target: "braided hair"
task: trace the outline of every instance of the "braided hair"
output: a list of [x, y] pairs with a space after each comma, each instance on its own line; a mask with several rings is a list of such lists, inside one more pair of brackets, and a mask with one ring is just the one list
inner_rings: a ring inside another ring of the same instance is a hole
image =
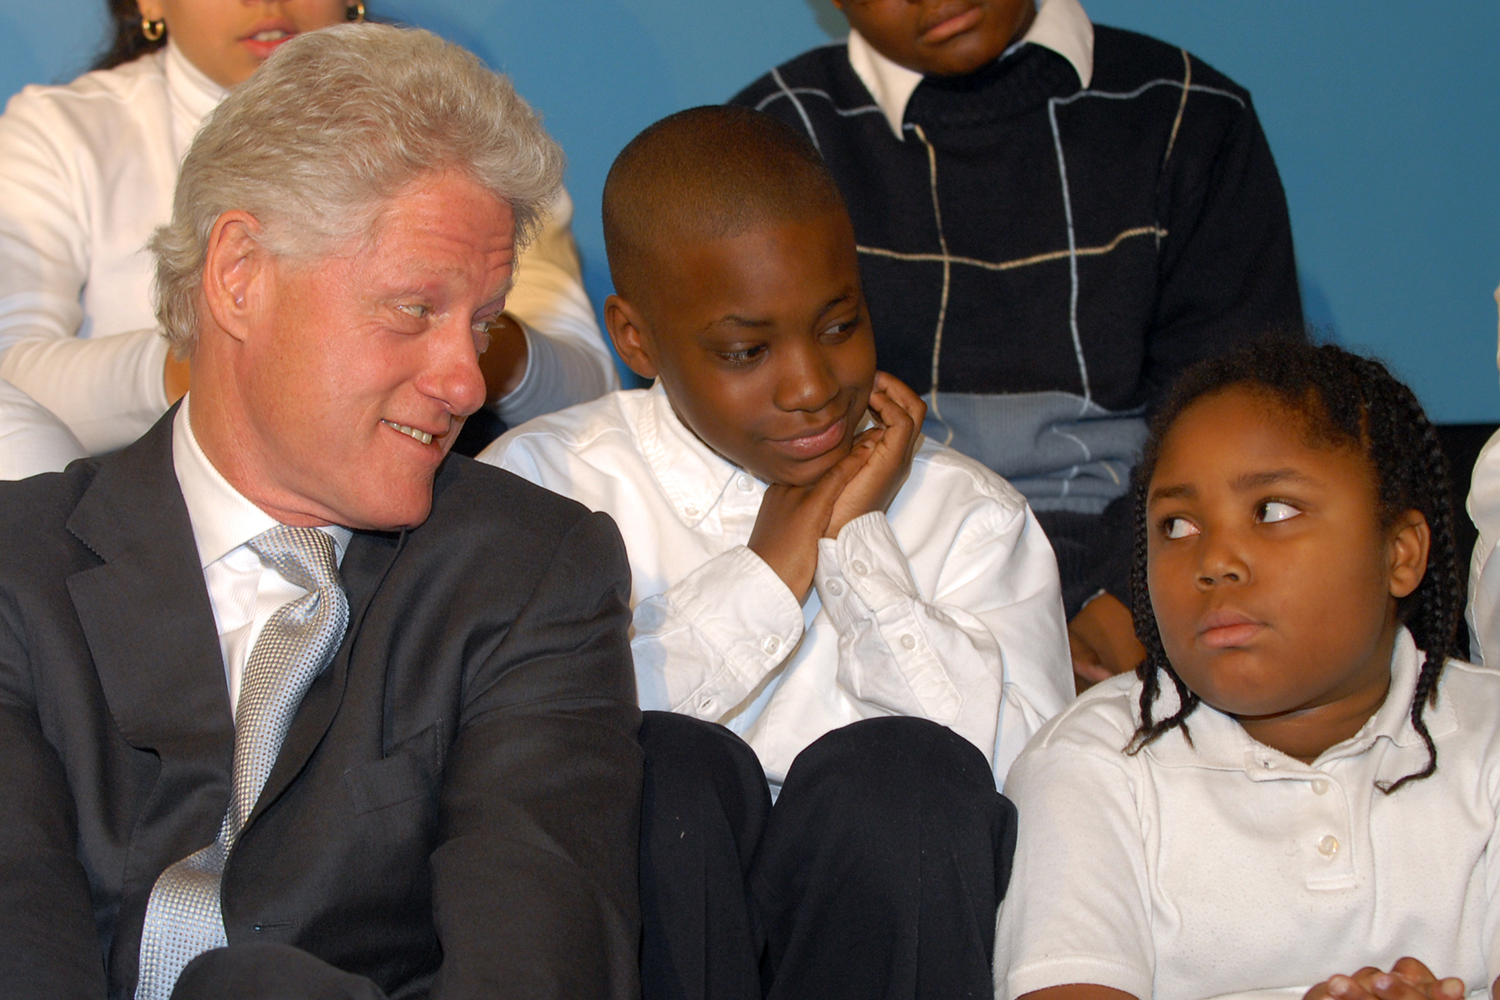
[[[1456, 564], [1453, 511], [1448, 486], [1448, 464], [1433, 427], [1413, 393], [1379, 362], [1330, 345], [1315, 345], [1271, 335], [1229, 354], [1204, 361], [1185, 372], [1151, 423], [1150, 434], [1135, 475], [1134, 551], [1131, 580], [1134, 627], [1148, 654], [1137, 670], [1143, 685], [1140, 697], [1141, 721], [1126, 751], [1133, 754], [1175, 728], [1191, 743], [1186, 721], [1201, 701], [1174, 672], [1165, 652], [1148, 594], [1146, 500], [1164, 437], [1185, 409], [1201, 398], [1238, 386], [1263, 391], [1303, 416], [1314, 443], [1355, 447], [1366, 456], [1376, 476], [1381, 520], [1386, 527], [1407, 510], [1418, 510], [1426, 519], [1431, 536], [1427, 570], [1417, 589], [1397, 602], [1397, 615], [1426, 655], [1415, 689], [1410, 719], [1429, 751], [1425, 768], [1379, 787], [1388, 794], [1407, 783], [1435, 773], [1438, 754], [1423, 717], [1426, 707], [1436, 703], [1438, 680], [1446, 660], [1454, 654], [1456, 633], [1464, 602], [1464, 590]], [[1179, 708], [1166, 718], [1156, 719], [1153, 710], [1165, 676], [1176, 687]]]

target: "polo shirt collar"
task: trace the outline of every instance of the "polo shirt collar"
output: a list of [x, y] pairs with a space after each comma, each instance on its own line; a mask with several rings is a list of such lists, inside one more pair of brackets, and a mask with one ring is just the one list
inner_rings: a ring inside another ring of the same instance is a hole
[[[1244, 771], [1255, 780], [1285, 777], [1288, 771], [1309, 772], [1313, 768], [1251, 738], [1235, 719], [1202, 704], [1188, 717], [1187, 724], [1193, 740], [1191, 746], [1176, 729], [1143, 750], [1162, 766]], [[1410, 706], [1425, 655], [1418, 651], [1409, 632], [1403, 626], [1398, 632], [1392, 654], [1390, 690], [1380, 708], [1355, 735], [1325, 751], [1314, 764], [1361, 755], [1383, 738], [1402, 748], [1422, 745], [1422, 738], [1410, 722]], [[1436, 706], [1429, 706], [1423, 717], [1434, 740], [1457, 729], [1457, 717], [1450, 702], [1441, 698]], [[1179, 704], [1174, 688], [1167, 682], [1153, 709], [1154, 716], [1161, 719], [1175, 712]], [[1133, 720], [1139, 726], [1138, 682], [1134, 689]]]
[[[1019, 42], [1009, 48], [1000, 58], [1004, 58], [1023, 44], [1030, 43], [1048, 48], [1067, 59], [1077, 73], [1082, 87], [1087, 88], [1092, 80], [1094, 34], [1092, 25], [1078, 0], [1037, 0], [1037, 14], [1031, 26]], [[848, 41], [848, 56], [851, 66], [874, 98], [897, 138], [902, 139], [905, 110], [914, 91], [923, 78], [922, 74], [895, 63], [879, 53], [858, 32], [851, 29]]]
[[[173, 455], [174, 469], [189, 515], [200, 560], [200, 566], [205, 568], [256, 536], [280, 524], [231, 485], [213, 465], [202, 450], [191, 428], [189, 395], [183, 398], [173, 423]], [[321, 528], [334, 539], [336, 551], [336, 561], [340, 562], [352, 535], [349, 529], [339, 526], [326, 526]]]
[[708, 446], [679, 419], [659, 379], [649, 389], [637, 420], [637, 441], [654, 477], [679, 518], [689, 527], [696, 527], [717, 504], [732, 481], [741, 470]]

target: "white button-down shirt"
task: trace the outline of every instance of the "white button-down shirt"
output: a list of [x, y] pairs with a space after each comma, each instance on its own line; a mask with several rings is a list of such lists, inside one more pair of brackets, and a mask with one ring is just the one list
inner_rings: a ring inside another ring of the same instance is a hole
[[[1423, 960], [1439, 977], [1461, 977], [1471, 993], [1485, 995], [1500, 970], [1500, 728], [1500, 673], [1452, 660], [1445, 668], [1437, 701], [1423, 716], [1439, 751], [1437, 773], [1386, 795], [1375, 786], [1423, 769], [1429, 756], [1409, 717], [1421, 657], [1404, 628], [1393, 651], [1391, 687], [1383, 705], [1355, 736], [1328, 749], [1310, 766], [1253, 740], [1234, 719], [1201, 704], [1188, 718], [1192, 744], [1174, 730], [1132, 757], [1122, 752], [1138, 722], [1140, 682], [1130, 674], [1093, 687], [1043, 730], [1015, 763], [1004, 790], [1019, 810], [1018, 844], [1009, 892], [1001, 907], [996, 943], [996, 997], [1006, 1000], [1046, 987], [1077, 982], [1109, 986], [1145, 1000], [1186, 1000], [1248, 994], [1297, 1000], [1315, 983], [1371, 965], [1387, 969], [1404, 954]], [[1169, 684], [1154, 713], [1161, 719], [1177, 709]]]
[[[255, 642], [271, 615], [282, 606], [308, 593], [305, 589], [288, 581], [244, 543], [279, 523], [242, 495], [217, 471], [201, 449], [190, 427], [189, 398], [185, 396], [173, 424], [173, 452], [174, 470], [188, 510], [221, 645], [231, 710], [236, 709], [244, 669]], [[334, 539], [337, 560], [340, 564], [352, 534], [346, 527], [332, 526], [321, 528]]]
[[661, 387], [614, 394], [514, 428], [479, 457], [613, 517], [622, 531], [633, 571], [633, 647], [641, 707], [679, 712], [722, 723], [746, 738], [777, 788], [796, 754], [826, 732], [865, 718], [890, 715], [922, 717], [949, 726], [985, 752], [999, 781], [1030, 735], [1071, 699], [1071, 669], [1053, 552], [1022, 497], [989, 470], [952, 450], [924, 441], [909, 476], [887, 513], [868, 514], [847, 524], [836, 539], [821, 539], [813, 591], [802, 605], [772, 569], [747, 546], [767, 486], [712, 451], [678, 420]]

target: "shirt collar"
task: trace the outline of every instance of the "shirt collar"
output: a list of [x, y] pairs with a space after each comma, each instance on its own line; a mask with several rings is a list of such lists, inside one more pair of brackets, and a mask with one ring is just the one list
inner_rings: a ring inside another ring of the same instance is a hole
[[714, 507], [740, 469], [714, 451], [684, 425], [673, 409], [659, 378], [648, 392], [638, 417], [637, 440], [654, 476], [680, 519], [690, 527], [696, 527]]
[[[1310, 767], [1253, 739], [1233, 718], [1202, 704], [1186, 720], [1193, 740], [1190, 746], [1178, 730], [1168, 734], [1143, 750], [1161, 765], [1245, 771], [1255, 781], [1285, 777], [1290, 772], [1309, 773]], [[1422, 746], [1422, 738], [1410, 722], [1410, 707], [1425, 654], [1418, 651], [1409, 632], [1403, 627], [1398, 632], [1392, 655], [1390, 688], [1382, 705], [1355, 735], [1323, 752], [1316, 763], [1358, 756], [1385, 738], [1400, 748]], [[1457, 729], [1457, 715], [1446, 698], [1429, 707], [1423, 717], [1434, 739]], [[1152, 712], [1156, 718], [1165, 718], [1177, 710], [1178, 700], [1170, 683], [1165, 685]], [[1138, 703], [1140, 686], [1138, 681], [1131, 696], [1134, 721], [1139, 724]]]
[[[202, 567], [207, 567], [251, 539], [279, 523], [246, 498], [223, 477], [203, 452], [191, 428], [189, 395], [185, 396], [174, 418], [172, 444], [174, 469], [189, 515]], [[336, 561], [340, 562], [352, 535], [349, 529], [339, 526], [327, 526], [322, 528], [335, 541]]]
[[223, 99], [228, 91], [216, 83], [190, 62], [170, 38], [164, 50], [164, 69], [172, 110], [174, 151], [179, 160], [185, 153], [201, 122]]
[[[1031, 26], [1019, 42], [1010, 48], [1007, 53], [1027, 42], [1045, 47], [1061, 55], [1072, 64], [1084, 89], [1089, 86], [1092, 78], [1094, 33], [1092, 25], [1078, 0], [1037, 0], [1037, 14]], [[895, 63], [879, 53], [858, 32], [851, 30], [848, 41], [848, 56], [851, 66], [874, 98], [898, 139], [903, 137], [902, 126], [906, 107], [914, 91], [923, 78], [922, 74]]]

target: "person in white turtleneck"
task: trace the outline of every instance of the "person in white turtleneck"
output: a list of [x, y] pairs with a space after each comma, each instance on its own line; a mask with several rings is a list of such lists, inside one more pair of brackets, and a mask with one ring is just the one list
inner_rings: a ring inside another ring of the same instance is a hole
[[[277, 46], [293, 35], [364, 15], [363, 4], [337, 0], [269, 0], [228, 4], [213, 0], [138, 0], [113, 0], [117, 37], [104, 66], [63, 86], [29, 86], [10, 100], [0, 125], [0, 337], [0, 480], [60, 468], [73, 458], [116, 450], [144, 433], [185, 390], [189, 363], [170, 356], [152, 310], [152, 260], [143, 247], [155, 228], [170, 217], [178, 165], [201, 121], [234, 85], [249, 77]], [[490, 401], [510, 424], [617, 389], [617, 377], [585, 294], [569, 225], [573, 206], [564, 191], [543, 231], [523, 255], [505, 315], [491, 328], [492, 346], [482, 359]]]

